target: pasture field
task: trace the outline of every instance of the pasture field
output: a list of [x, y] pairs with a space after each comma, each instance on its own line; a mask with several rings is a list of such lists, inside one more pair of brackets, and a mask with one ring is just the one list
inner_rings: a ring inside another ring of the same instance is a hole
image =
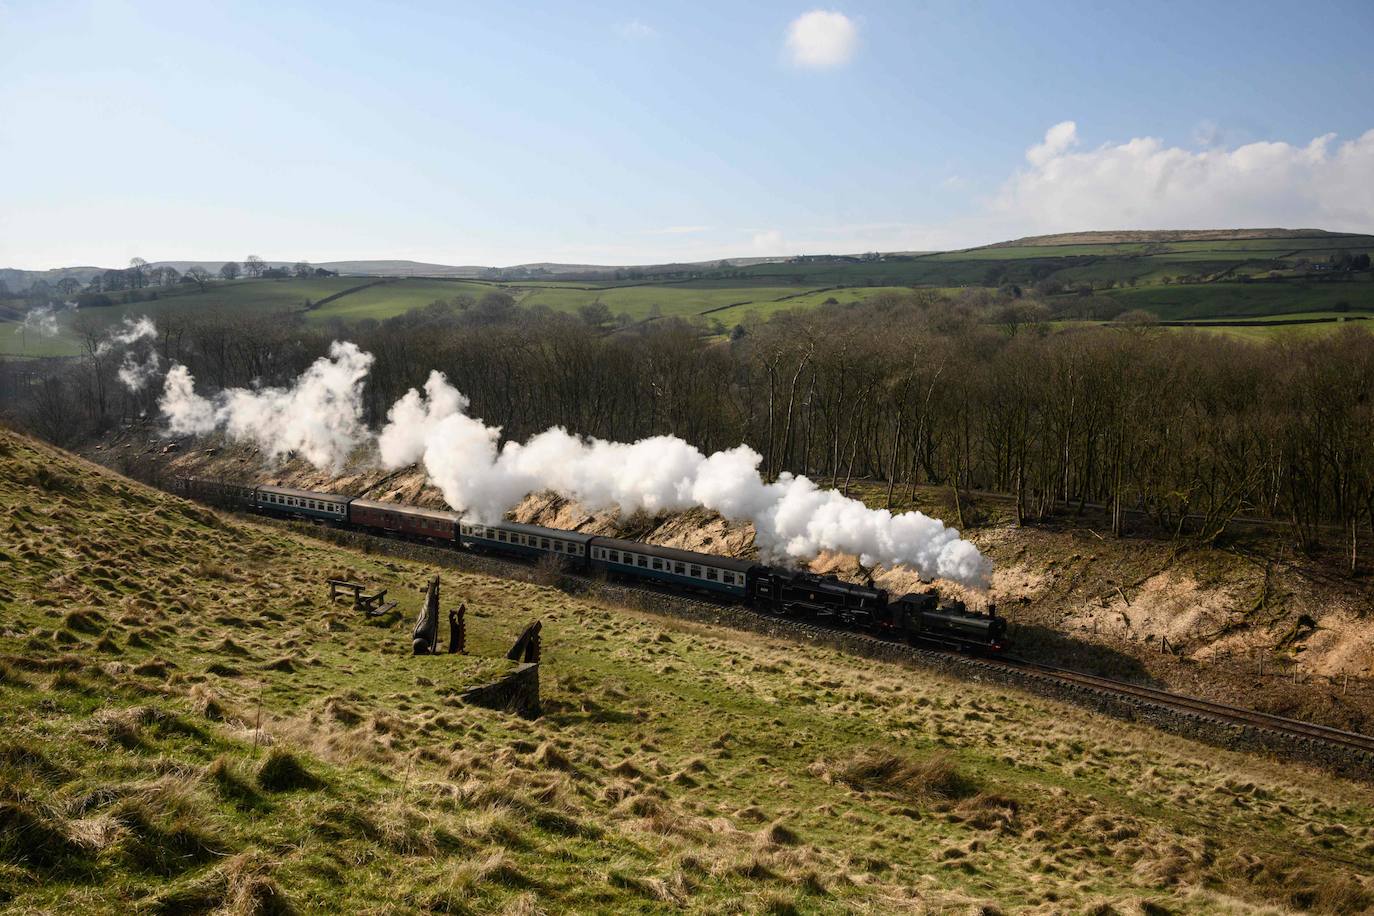
[[365, 319], [381, 320], [424, 307], [437, 300], [448, 300], [460, 295], [469, 295], [477, 299], [498, 287], [493, 285], [459, 280], [432, 280], [407, 278], [383, 283], [353, 292], [306, 313], [306, 320], [311, 323], [321, 323], [336, 319], [349, 322]]
[[701, 284], [689, 283], [652, 286], [625, 286], [606, 289], [544, 288], [528, 288], [519, 299], [521, 306], [542, 305], [558, 311], [572, 312], [582, 307], [599, 301], [607, 306], [613, 315], [628, 314], [632, 319], [642, 320], [653, 315], [690, 317], [711, 310], [748, 303], [769, 303], [783, 297], [808, 292], [810, 287], [791, 285], [749, 285], [723, 286], [713, 282]]
[[1144, 286], [1100, 292], [1096, 295], [1111, 297], [1127, 310], [1144, 309], [1165, 320], [1197, 319], [1276, 315], [1297, 312], [1337, 312], [1343, 303], [1349, 311], [1374, 311], [1374, 283], [1366, 276], [1349, 281], [1309, 282], [1297, 281], [1240, 283], [1232, 282], [1163, 286]]
[[[840, 304], [858, 303], [885, 293], [900, 293], [909, 292], [909, 287], [891, 286], [866, 286], [816, 290], [772, 300], [756, 301], [711, 313], [707, 318], [718, 320], [728, 329], [748, 318], [755, 317], [765, 320], [777, 312], [792, 309], [804, 310], [818, 307], [832, 300]], [[942, 290], [952, 293], [956, 290]]]
[[[1249, 320], [1238, 318], [1227, 324], [1210, 326], [1187, 321], [1155, 328], [1158, 333], [1206, 333], [1256, 343], [1265, 343], [1280, 339], [1324, 336], [1348, 330], [1374, 332], [1374, 311], [1353, 312], [1305, 312], [1275, 315]], [[1115, 322], [1098, 320], [1056, 320], [1047, 323], [1055, 333], [1090, 327], [1114, 327]], [[1335, 320], [1318, 323], [1307, 323], [1310, 318], [1330, 318]], [[1278, 324], [1258, 324], [1275, 320]], [[1212, 318], [1195, 321], [1215, 321], [1219, 319]]]
[[[1015, 910], [1235, 913], [1293, 908], [1340, 914], [1374, 905], [1366, 863], [1374, 852], [1374, 789], [1304, 768], [1233, 754], [1018, 693], [807, 647], [597, 604], [547, 587], [443, 570], [444, 606], [467, 603], [470, 657], [411, 657], [408, 626], [432, 567], [334, 546], [282, 527], [229, 518], [154, 491], [0, 429], [0, 546], [10, 569], [0, 587], [8, 611], [0, 626], [0, 811], [0, 902], [18, 911], [281, 911], [932, 912]], [[543, 717], [532, 721], [461, 704], [456, 692], [504, 669], [493, 657], [534, 617], [544, 620]], [[388, 588], [402, 602], [399, 619], [370, 622], [326, 599], [325, 577], [341, 575]]]

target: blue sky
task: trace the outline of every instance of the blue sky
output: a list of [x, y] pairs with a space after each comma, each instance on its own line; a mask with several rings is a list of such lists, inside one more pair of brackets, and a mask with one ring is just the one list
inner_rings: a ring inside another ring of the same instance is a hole
[[1264, 224], [1374, 231], [1374, 4], [1036, 2], [912, 3], [471, 4], [0, 2], [0, 266], [40, 267], [153, 259], [241, 258], [251, 252], [272, 259], [410, 258], [448, 263], [508, 264], [539, 260], [627, 263], [805, 252], [949, 248], [1050, 231]]

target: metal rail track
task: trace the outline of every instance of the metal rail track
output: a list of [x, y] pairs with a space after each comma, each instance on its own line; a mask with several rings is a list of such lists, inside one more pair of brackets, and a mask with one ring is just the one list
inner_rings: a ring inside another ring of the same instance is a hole
[[1249, 725], [1298, 737], [1316, 740], [1368, 753], [1374, 754], [1374, 737], [1254, 710], [1207, 700], [1143, 685], [1098, 676], [1015, 657], [1006, 657], [995, 661], [1022, 671], [1054, 678], [1060, 681], [1113, 692], [1120, 695], [1133, 697], [1226, 722]]

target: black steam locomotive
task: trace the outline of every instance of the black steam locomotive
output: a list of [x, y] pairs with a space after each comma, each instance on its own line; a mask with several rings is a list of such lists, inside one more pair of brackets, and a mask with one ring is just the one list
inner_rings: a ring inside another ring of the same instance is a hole
[[632, 541], [504, 521], [489, 525], [467, 521], [457, 513], [269, 485], [250, 487], [194, 478], [176, 478], [173, 489], [192, 497], [274, 516], [305, 519], [419, 541], [446, 544], [456, 549], [536, 560], [551, 557], [571, 572], [602, 574], [608, 578], [645, 583], [680, 592], [700, 594], [743, 604], [769, 614], [827, 624], [896, 640], [933, 643], [964, 651], [997, 652], [1004, 648], [1007, 623], [992, 610], [986, 614], [968, 609], [962, 601], [942, 599], [933, 592], [893, 597], [881, 589], [844, 582], [834, 577]]

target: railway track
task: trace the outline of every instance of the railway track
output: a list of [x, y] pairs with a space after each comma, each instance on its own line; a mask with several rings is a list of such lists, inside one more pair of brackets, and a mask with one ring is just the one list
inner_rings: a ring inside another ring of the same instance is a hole
[[1248, 725], [1305, 739], [1315, 740], [1369, 754], [1374, 754], [1374, 737], [1240, 707], [1219, 703], [1147, 686], [1111, 679], [1015, 657], [1006, 657], [1001, 662], [1022, 671], [1054, 678], [1062, 682], [1111, 691], [1120, 695], [1134, 697], [1194, 714], [1212, 717], [1223, 722]]
[[[593, 595], [638, 607], [652, 614], [731, 627], [802, 642], [821, 643], [854, 655], [936, 669], [969, 678], [1000, 683], [1059, 699], [1124, 719], [1148, 722], [1175, 733], [1240, 750], [1252, 750], [1315, 764], [1340, 773], [1374, 782], [1374, 737], [1055, 666], [1013, 656], [977, 656], [932, 646], [912, 645], [821, 623], [759, 612], [738, 604], [636, 584], [606, 581], [592, 575], [563, 572], [564, 579], [574, 581]], [[510, 578], [529, 580], [532, 565], [511, 558], [465, 551], [347, 529], [326, 529], [317, 524], [274, 519], [254, 514], [250, 517], [317, 536], [326, 530], [343, 539], [387, 545], [396, 554]]]

